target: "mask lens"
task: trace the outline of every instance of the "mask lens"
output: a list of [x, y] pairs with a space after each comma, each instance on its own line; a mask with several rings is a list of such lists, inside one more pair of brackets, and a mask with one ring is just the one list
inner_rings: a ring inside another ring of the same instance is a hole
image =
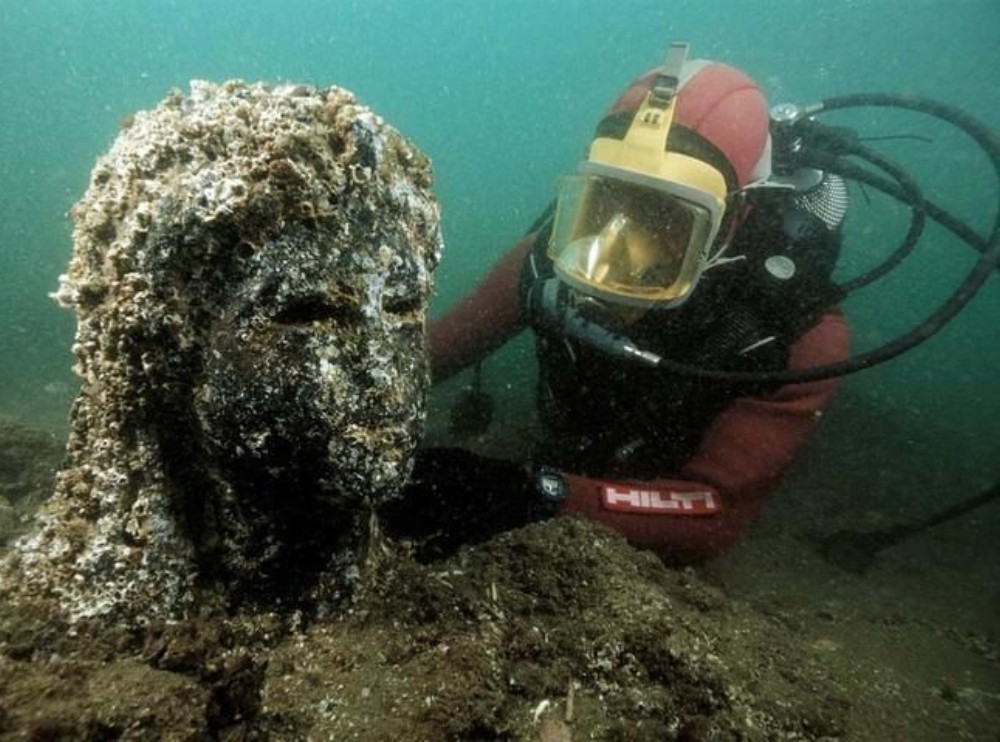
[[661, 190], [630, 182], [595, 175], [573, 175], [564, 179], [549, 252], [558, 272], [583, 292], [604, 295], [612, 294], [623, 300], [638, 303], [677, 301], [689, 292], [696, 277], [710, 229], [710, 217], [705, 209]]

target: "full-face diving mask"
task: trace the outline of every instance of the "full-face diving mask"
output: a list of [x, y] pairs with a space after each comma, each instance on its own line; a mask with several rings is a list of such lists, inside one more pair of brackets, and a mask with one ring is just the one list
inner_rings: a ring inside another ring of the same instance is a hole
[[585, 295], [635, 307], [676, 306], [689, 296], [700, 275], [721, 224], [726, 207], [727, 184], [723, 173], [705, 161], [667, 149], [667, 139], [674, 117], [680, 71], [687, 54], [687, 44], [675, 44], [670, 47], [665, 68], [641, 103], [623, 140], [601, 137], [593, 140], [588, 157], [575, 174], [563, 177], [548, 254], [560, 279]]

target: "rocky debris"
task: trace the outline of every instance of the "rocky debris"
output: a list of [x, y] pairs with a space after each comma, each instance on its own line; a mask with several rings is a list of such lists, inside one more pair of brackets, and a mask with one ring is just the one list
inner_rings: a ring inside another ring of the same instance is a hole
[[565, 517], [512, 531], [432, 565], [397, 562], [349, 621], [318, 624], [290, 636], [271, 653], [263, 687], [262, 722], [274, 736], [283, 738], [388, 739], [651, 739], [835, 739], [844, 737], [851, 700], [819, 666], [801, 666], [792, 675], [796, 642], [707, 584], [694, 573], [667, 570], [651, 553], [635, 551], [619, 536], [592, 522]]
[[139, 623], [246, 605], [316, 606], [342, 598], [359, 573], [370, 519], [377, 504], [397, 496], [409, 472], [422, 425], [428, 376], [424, 343], [424, 316], [441, 247], [437, 206], [430, 192], [430, 164], [399, 133], [341, 88], [194, 81], [187, 96], [175, 91], [153, 110], [136, 113], [93, 170], [89, 189], [71, 213], [75, 222], [73, 257], [55, 298], [78, 315], [74, 353], [82, 387], [73, 407], [67, 457], [37, 534], [19, 542], [0, 575], [3, 600], [52, 600], [74, 620], [92, 616]]
[[132, 630], [83, 619], [70, 626], [35, 612], [0, 604], [0, 738], [324, 739], [698, 740], [958, 739], [965, 720], [976, 730], [990, 729], [987, 712], [961, 708], [951, 695], [936, 696], [879, 662], [769, 617], [732, 598], [693, 571], [672, 571], [599, 525], [567, 516], [511, 531], [440, 562], [420, 564], [402, 557], [385, 561], [346, 614], [310, 619], [297, 612], [163, 622]]

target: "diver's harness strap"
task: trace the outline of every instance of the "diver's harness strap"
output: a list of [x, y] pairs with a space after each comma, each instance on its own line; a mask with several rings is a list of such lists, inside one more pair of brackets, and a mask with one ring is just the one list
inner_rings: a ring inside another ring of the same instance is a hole
[[666, 108], [673, 100], [679, 87], [681, 72], [689, 51], [689, 44], [685, 42], [675, 42], [670, 44], [662, 70], [654, 80], [651, 90], [650, 105], [659, 108]]

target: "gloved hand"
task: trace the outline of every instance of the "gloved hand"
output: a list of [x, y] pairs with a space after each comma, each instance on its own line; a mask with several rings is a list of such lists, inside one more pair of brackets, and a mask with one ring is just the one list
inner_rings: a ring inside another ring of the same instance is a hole
[[387, 503], [379, 512], [385, 532], [392, 538], [412, 540], [418, 559], [427, 561], [447, 556], [463, 545], [482, 542], [501, 532], [523, 525], [541, 516], [536, 502], [539, 498], [536, 479], [532, 475], [530, 467], [518, 463], [484, 457], [463, 449], [443, 447], [424, 449], [418, 452], [414, 471], [400, 499]]

